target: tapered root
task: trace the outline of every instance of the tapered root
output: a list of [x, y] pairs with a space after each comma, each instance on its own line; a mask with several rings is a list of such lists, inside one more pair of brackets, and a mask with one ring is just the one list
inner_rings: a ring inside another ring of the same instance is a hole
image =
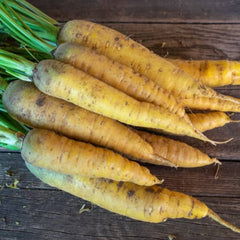
[[229, 117], [229, 122], [235, 123], [239, 123], [240, 121], [240, 120], [234, 120], [230, 118], [234, 116], [234, 113], [227, 113], [228, 119]]
[[200, 135], [201, 135], [201, 138], [200, 139], [204, 141], [208, 142], [214, 145], [215, 146], [218, 144], [224, 144], [229, 142], [234, 139], [232, 138], [231, 138], [225, 141], [216, 141], [212, 140], [207, 137], [201, 132], [198, 130], [195, 131]]
[[212, 140], [207, 137], [201, 132], [197, 130], [196, 131], [200, 137], [198, 138], [206, 142], [208, 142], [215, 146], [218, 144], [219, 144], [219, 142]]
[[218, 159], [214, 158], [213, 159], [213, 163], [215, 164], [222, 165], [222, 164]]
[[226, 227], [230, 229], [235, 232], [240, 233], [240, 228], [238, 228], [230, 223], [224, 220], [214, 212], [210, 209], [208, 209], [208, 217], [212, 218], [213, 220]]
[[225, 141], [213, 141], [217, 144], [225, 144], [233, 140], [233, 138], [231, 138]]
[[215, 141], [213, 140], [207, 142], [209, 142], [215, 146], [218, 144], [225, 144], [233, 140], [235, 138], [231, 138], [229, 139], [225, 140], [227, 141]]
[[240, 121], [240, 120], [232, 120], [232, 118], [230, 122], [235, 123], [239, 123]]

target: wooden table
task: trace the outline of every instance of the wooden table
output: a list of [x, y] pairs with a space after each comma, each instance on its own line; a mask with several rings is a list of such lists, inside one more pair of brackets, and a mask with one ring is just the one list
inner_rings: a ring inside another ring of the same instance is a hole
[[[207, 218], [200, 220], [170, 220], [161, 224], [153, 224], [132, 220], [104, 210], [87, 202], [48, 186], [39, 181], [26, 169], [19, 153], [1, 151], [0, 156], [0, 240], [51, 240], [60, 239], [64, 240], [87, 239], [158, 239], [167, 240], [173, 235], [179, 240], [195, 240], [199, 239], [216, 240], [230, 239], [235, 240], [240, 239], [240, 235], [236, 234]], [[233, 59], [238, 60], [240, 55], [240, 5], [238, 0], [200, 1], [190, 0], [186, 1], [126, 0], [103, 1], [65, 0], [60, 1], [54, 0], [30, 0], [35, 5], [58, 20], [65, 21], [76, 18], [88, 19], [99, 22], [125, 33], [143, 44], [162, 56], [199, 59]], [[187, 138], [180, 138], [223, 162], [218, 174], [218, 179], [215, 179], [216, 165], [197, 169], [180, 169], [176, 170], [158, 166], [149, 166], [150, 170], [159, 177], [165, 179], [164, 187], [192, 195], [203, 201], [224, 218], [240, 227], [240, 124], [229, 124], [223, 128], [210, 131], [206, 134], [213, 139], [222, 140], [234, 137], [234, 140], [229, 143], [215, 147], [199, 141]], [[223, 87], [218, 91], [240, 98], [240, 87]], [[7, 184], [13, 183], [15, 179], [19, 180], [18, 189], [7, 188]], [[92, 211], [80, 214], [79, 211], [83, 205]], [[240, 119], [240, 115], [235, 114], [235, 119]]]

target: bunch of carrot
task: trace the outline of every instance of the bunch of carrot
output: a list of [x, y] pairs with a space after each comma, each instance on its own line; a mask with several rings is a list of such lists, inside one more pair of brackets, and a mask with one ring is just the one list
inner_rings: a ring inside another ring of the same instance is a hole
[[[2, 78], [0, 82], [2, 94], [2, 110], [6, 110], [10, 116], [19, 122], [33, 128], [26, 133], [22, 124], [15, 128], [10, 124], [14, 122], [6, 113], [8, 120], [4, 121], [1, 114], [0, 139], [2, 146], [21, 150], [22, 157], [30, 171], [44, 182], [75, 195], [81, 197], [109, 210], [132, 218], [150, 222], [162, 222], [170, 218], [200, 218], [208, 216], [236, 232], [240, 232], [238, 228], [223, 220], [203, 203], [194, 198], [181, 193], [171, 191], [155, 185], [163, 182], [149, 172], [147, 168], [134, 161], [177, 167], [198, 167], [221, 162], [211, 158], [199, 150], [188, 145], [165, 137], [134, 128], [138, 127], [180, 135], [185, 135], [215, 144], [219, 143], [206, 137], [203, 132], [233, 121], [223, 112], [227, 111], [240, 112], [240, 100], [232, 97], [220, 94], [210, 87], [219, 84], [217, 80], [207, 83], [203, 75], [197, 76], [196, 72], [201, 63], [195, 65], [195, 72], [183, 62], [172, 62], [162, 58], [128, 37], [114, 30], [92, 22], [80, 20], [70, 21], [58, 28], [58, 23], [25, 1], [6, 0], [0, 2], [0, 11], [1, 21], [6, 32], [22, 44], [32, 49], [45, 53], [50, 59], [44, 59], [37, 63], [31, 61], [22, 56], [0, 49], [0, 67], [18, 80], [9, 82]], [[232, 72], [231, 77], [236, 79], [236, 71], [231, 70], [238, 65], [225, 62], [213, 63], [206, 62], [213, 70], [221, 65], [225, 72]], [[214, 110], [216, 112], [187, 114], [185, 108]], [[238, 83], [232, 80], [225, 80], [225, 83]], [[31, 50], [26, 50], [31, 54]]]

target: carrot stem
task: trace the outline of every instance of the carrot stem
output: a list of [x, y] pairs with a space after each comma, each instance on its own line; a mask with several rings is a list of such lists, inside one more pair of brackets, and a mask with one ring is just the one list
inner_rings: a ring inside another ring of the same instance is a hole
[[[19, 132], [16, 132], [8, 128], [4, 127], [1, 124], [0, 127], [0, 145], [8, 149], [13, 150], [20, 150], [22, 145], [22, 140], [23, 134]], [[0, 116], [0, 124], [2, 121], [2, 116]]]
[[28, 81], [32, 81], [31, 78], [34, 69], [36, 65], [36, 64], [28, 60], [23, 57], [0, 49], [0, 64], [3, 69], [8, 73], [22, 80]]
[[[20, 6], [16, 1], [9, 1], [4, 0], [5, 4], [7, 8], [11, 13], [14, 12], [14, 14], [13, 14], [18, 21], [24, 26], [25, 23], [30, 29], [35, 31], [39, 37], [44, 38], [44, 37], [52, 41], [52, 42], [56, 42], [56, 38], [58, 30], [58, 27], [55, 26], [51, 23], [42, 17], [33, 13], [33, 12], [29, 10], [25, 7]], [[13, 11], [14, 8], [16, 12]], [[50, 33], [52, 34], [47, 34]]]
[[41, 17], [50, 23], [54, 25], [58, 25], [59, 23], [54, 19], [50, 17], [41, 11], [37, 8], [32, 5], [26, 1], [24, 0], [15, 0], [19, 3], [24, 6], [28, 9], [30, 10], [37, 15]]
[[10, 6], [4, 1], [4, 4], [0, 2], [0, 11], [1, 21], [6, 29], [10, 32], [11, 36], [21, 43], [35, 49], [41, 50], [39, 51], [50, 53], [54, 48], [53, 46], [43, 39], [42, 39], [33, 31], [26, 24]]
[[6, 90], [6, 89], [8, 85], [8, 83], [5, 79], [0, 76], [0, 93], [1, 93]]
[[14, 131], [19, 132], [25, 133], [30, 130], [22, 124], [11, 118], [8, 114], [9, 113], [1, 112], [0, 121], [0, 125], [4, 127], [8, 128]]
[[0, 20], [2, 23], [5, 31], [9, 32], [13, 38], [14, 38], [19, 42], [31, 48], [36, 49], [42, 52], [50, 54], [50, 53], [56, 46], [57, 39], [57, 35], [59, 28], [53, 24], [59, 24], [54, 20], [54, 23], [47, 16], [43, 14], [33, 6], [24, 1], [18, 1], [0, 0]]
[[[41, 23], [44, 27], [51, 29], [53, 31], [57, 32], [58, 28], [52, 24], [49, 20], [40, 15], [35, 13], [35, 14], [29, 9], [23, 6], [23, 7], [20, 5], [18, 1], [7, 0], [4, 1], [8, 3], [7, 4], [24, 16], [26, 16], [33, 19], [34, 18], [37, 22]], [[53, 19], [56, 23], [54, 24], [59, 24]], [[45, 16], [47, 16], [46, 14]], [[37, 24], [36, 26], [38, 26]]]

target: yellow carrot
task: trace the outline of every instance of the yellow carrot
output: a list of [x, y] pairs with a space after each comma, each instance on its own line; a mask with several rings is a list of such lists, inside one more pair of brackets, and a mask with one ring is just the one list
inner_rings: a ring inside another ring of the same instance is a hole
[[107, 147], [135, 159], [156, 160], [165, 164], [169, 164], [165, 160], [156, 155], [154, 156], [152, 147], [134, 132], [124, 125], [109, 118], [94, 113], [62, 100], [47, 95], [41, 92], [35, 87], [33, 83], [18, 80], [10, 83], [3, 94], [3, 99], [2, 99], [4, 107], [13, 118], [31, 127], [53, 130], [71, 138], [89, 142], [99, 146]]
[[77, 141], [59, 135], [50, 130], [32, 129], [25, 137], [22, 145], [21, 154], [24, 160], [36, 166], [60, 172], [64, 174], [88, 176], [89, 177], [102, 177], [119, 181], [126, 181], [133, 182], [139, 185], [143, 185], [150, 186], [161, 182], [156, 177], [151, 174], [147, 168], [141, 166], [137, 163], [129, 160], [114, 152], [103, 148], [96, 147], [90, 144]]
[[[215, 158], [211, 158], [206, 154], [202, 152], [198, 149], [190, 146], [185, 143], [168, 138], [163, 136], [151, 134], [146, 132], [140, 131], [136, 131], [139, 135], [153, 147], [154, 153], [173, 163], [175, 166], [187, 168], [200, 167], [208, 165], [215, 163], [222, 164]], [[154, 161], [153, 164], [158, 164], [158, 161]]]
[[189, 117], [191, 121], [196, 128], [202, 132], [213, 129], [219, 127], [221, 127], [228, 123], [235, 122], [239, 122], [239, 120], [232, 120], [226, 113], [222, 112], [209, 112], [207, 113], [194, 113], [188, 114]]
[[[159, 141], [159, 147], [157, 144], [153, 152], [153, 146], [155, 143], [151, 146], [149, 142], [145, 141], [139, 131], [138, 133], [118, 122], [100, 115], [93, 113], [62, 100], [41, 93], [32, 83], [18, 80], [10, 83], [3, 95], [3, 103], [5, 108], [13, 118], [29, 126], [36, 128], [42, 128], [56, 131], [68, 137], [92, 143], [96, 145], [109, 148], [139, 161], [160, 165], [185, 167], [180, 163], [180, 159], [175, 161], [173, 157], [181, 159], [182, 154], [165, 154], [164, 142]], [[199, 167], [199, 162], [195, 160], [196, 155], [192, 154], [192, 158], [189, 158], [189, 163], [188, 167]], [[206, 165], [211, 164], [211, 159], [206, 156], [201, 156], [201, 165]], [[183, 149], [183, 147], [180, 143], [179, 148]], [[192, 151], [188, 149], [185, 151], [189, 152]], [[172, 143], [177, 146], [176, 142]], [[160, 157], [165, 156], [166, 158]]]
[[217, 87], [227, 85], [239, 85], [240, 83], [240, 62], [236, 61], [220, 60], [189, 60], [171, 59], [167, 59], [171, 62], [176, 65], [195, 78], [200, 80], [206, 85], [212, 87]]
[[227, 112], [240, 112], [240, 99], [228, 96], [222, 95], [221, 94], [220, 98], [216, 97], [212, 98], [206, 97], [197, 97], [185, 99], [182, 99], [182, 101], [183, 105], [187, 107], [187, 108], [199, 110], [211, 110]]
[[240, 229], [227, 222], [222, 219], [204, 204], [195, 198], [178, 192], [171, 191], [165, 188], [158, 186], [145, 187], [126, 182], [119, 182], [103, 179], [90, 178], [68, 175], [63, 174], [37, 167], [26, 162], [28, 169], [37, 177], [44, 182], [52, 186], [82, 198], [110, 211], [135, 219], [143, 221], [156, 223], [165, 221], [169, 218], [176, 219], [176, 218], [199, 219], [207, 216], [219, 223], [236, 232], [240, 233]]
[[82, 71], [71, 66], [71, 65], [62, 63], [55, 60], [42, 60], [35, 68], [33, 74], [33, 81], [38, 88], [43, 92], [49, 95], [66, 100], [86, 109], [122, 122], [131, 125], [150, 128], [160, 129], [171, 133], [191, 136], [197, 138], [213, 143], [215, 142], [210, 140], [199, 131], [197, 130], [184, 119], [164, 108], [163, 107], [144, 102], [138, 101], [131, 97], [87, 74]]
[[174, 96], [188, 98], [195, 96], [206, 96], [211, 97], [215, 95], [215, 92], [211, 89], [206, 87], [201, 83], [195, 79], [175, 65], [163, 58], [155, 54], [140, 44], [128, 37], [114, 30], [99, 24], [83, 20], [74, 20], [66, 23], [61, 29], [58, 35], [58, 43], [69, 42], [77, 43], [91, 48], [95, 50], [99, 53], [107, 56], [112, 59], [128, 66], [150, 79], [157, 82], [162, 88], [174, 93]]
[[[169, 92], [173, 93], [175, 97], [184, 99], [183, 105], [187, 107], [189, 106], [184, 104], [186, 99], [194, 100], [193, 101], [200, 106], [203, 98], [206, 99], [213, 99], [213, 102], [220, 101], [220, 102], [231, 101], [231, 97], [225, 96], [204, 85], [201, 81], [198, 81], [178, 67], [165, 59], [155, 54], [143, 46], [124, 35], [114, 30], [98, 24], [82, 20], [74, 20], [66, 23], [61, 29], [58, 36], [58, 43], [66, 42], [70, 42], [83, 45], [93, 49], [99, 53], [105, 55], [110, 58], [123, 64], [124, 64], [157, 83], [161, 87]], [[210, 103], [208, 109], [218, 111], [221, 106], [216, 106], [214, 103], [215, 109]], [[240, 107], [240, 102], [236, 102], [230, 107], [236, 109]]]
[[172, 94], [166, 90], [160, 87], [156, 82], [152, 81], [146, 77], [137, 73], [127, 66], [114, 61], [103, 55], [99, 54], [95, 51], [89, 48], [82, 46], [78, 44], [68, 43], [63, 43], [58, 46], [52, 55], [58, 60], [70, 64], [99, 79], [110, 85], [115, 88], [140, 101], [148, 102], [168, 108], [171, 112], [179, 114], [179, 116], [183, 117], [185, 113], [185, 110]]

